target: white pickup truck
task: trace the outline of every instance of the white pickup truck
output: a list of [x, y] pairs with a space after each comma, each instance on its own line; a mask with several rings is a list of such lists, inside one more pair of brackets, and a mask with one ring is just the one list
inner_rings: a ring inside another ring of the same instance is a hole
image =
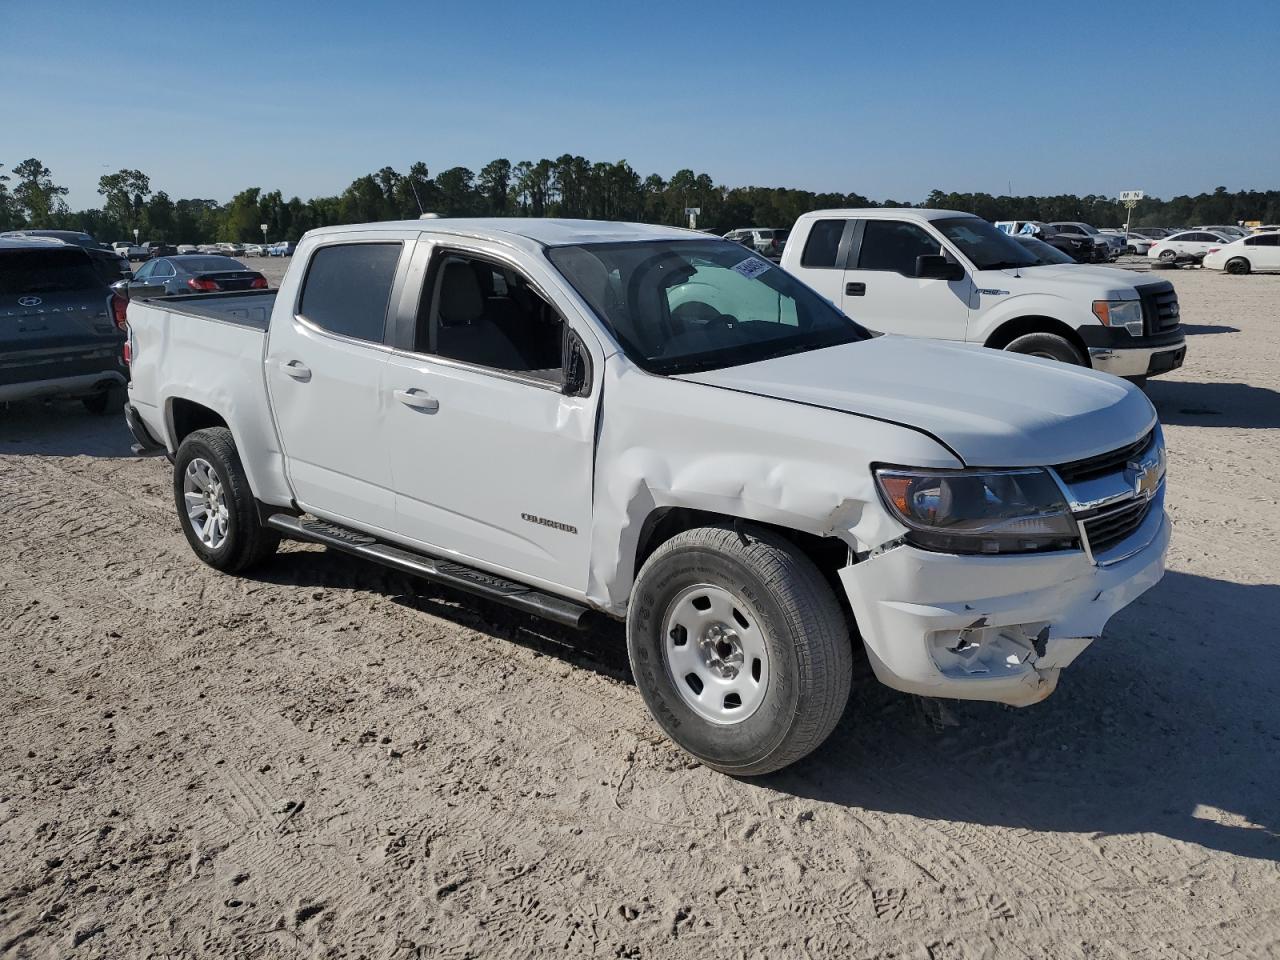
[[802, 215], [793, 227], [780, 263], [861, 324], [880, 332], [964, 342], [1086, 366], [1139, 382], [1183, 365], [1186, 348], [1177, 296], [1171, 283], [1117, 268], [1048, 262], [988, 222], [973, 215], [950, 210], [877, 208], [816, 211]]
[[307, 233], [279, 290], [132, 300], [127, 311], [132, 372], [127, 418], [142, 451], [171, 455], [178, 520], [196, 555], [230, 573], [269, 558], [282, 536], [310, 540], [561, 622], [584, 626], [591, 610], [625, 620], [634, 680], [657, 722], [682, 747], [713, 768], [743, 776], [776, 770], [813, 750], [833, 729], [849, 696], [856, 642], [882, 682], [909, 693], [1026, 705], [1041, 700], [1114, 613], [1161, 579], [1169, 533], [1164, 507], [1165, 444], [1151, 403], [1123, 380], [1040, 359], [867, 332], [798, 280], [741, 245], [681, 229], [585, 221], [459, 219], [333, 227]]

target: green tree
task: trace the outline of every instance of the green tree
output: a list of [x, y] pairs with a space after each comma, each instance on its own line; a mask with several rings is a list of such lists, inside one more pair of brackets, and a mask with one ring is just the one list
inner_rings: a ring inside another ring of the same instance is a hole
[[118, 224], [117, 233], [130, 234], [133, 229], [142, 227], [143, 212], [151, 190], [149, 177], [135, 169], [122, 169], [113, 174], [104, 175], [99, 178], [98, 193], [104, 197], [104, 215]]
[[27, 226], [34, 228], [52, 228], [56, 216], [67, 212], [67, 207], [63, 197], [68, 193], [68, 189], [53, 183], [50, 170], [37, 159], [29, 158], [13, 167], [13, 173], [19, 180], [13, 192], [13, 199]]
[[17, 228], [21, 225], [21, 221], [16, 202], [9, 190], [7, 184], [10, 180], [9, 176], [3, 173], [3, 164], [0, 164], [0, 230], [8, 230]]
[[512, 171], [512, 166], [509, 160], [502, 158], [488, 162], [478, 173], [477, 187], [483, 197], [485, 214], [500, 216], [508, 214]]
[[434, 211], [449, 217], [467, 216], [475, 213], [478, 205], [472, 170], [460, 166], [447, 169], [435, 177], [435, 184], [439, 191], [441, 209]]

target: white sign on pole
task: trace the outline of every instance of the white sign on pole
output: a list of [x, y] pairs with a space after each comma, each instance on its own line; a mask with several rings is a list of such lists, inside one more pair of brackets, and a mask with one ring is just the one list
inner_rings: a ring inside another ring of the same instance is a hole
[[1143, 191], [1139, 190], [1132, 191], [1122, 191], [1120, 194], [1120, 199], [1122, 202], [1137, 201], [1144, 199], [1145, 195]]
[[701, 212], [700, 207], [689, 207], [684, 210], [689, 219], [689, 229], [696, 229], [696, 218]]

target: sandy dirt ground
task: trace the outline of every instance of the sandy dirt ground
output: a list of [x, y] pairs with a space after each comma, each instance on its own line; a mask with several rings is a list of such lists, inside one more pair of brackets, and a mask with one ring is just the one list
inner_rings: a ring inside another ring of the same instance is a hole
[[122, 425], [89, 417], [77, 404], [14, 405], [0, 416], [0, 957], [638, 957], [653, 958], [1280, 957], [1280, 506], [1280, 276], [1232, 277], [1186, 270], [1174, 272], [1190, 342], [1186, 368], [1150, 387], [1168, 432], [1173, 543], [1165, 581], [1116, 618], [1045, 703], [1019, 712], [983, 703], [954, 706], [956, 725], [934, 730], [914, 700], [861, 681], [842, 724], [825, 747], [794, 768], [755, 782], [736, 781], [698, 767], [658, 735], [628, 677], [620, 628], [569, 633], [311, 546], [292, 545], [253, 579], [225, 577], [197, 563], [177, 528], [167, 463], [131, 457]]

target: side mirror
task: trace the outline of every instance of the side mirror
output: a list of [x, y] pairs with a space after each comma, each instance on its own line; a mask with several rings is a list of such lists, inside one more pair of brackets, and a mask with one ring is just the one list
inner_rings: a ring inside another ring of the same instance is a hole
[[566, 396], [586, 396], [590, 394], [590, 364], [589, 355], [579, 335], [566, 325], [562, 348], [562, 361], [563, 381], [560, 393]]
[[963, 279], [964, 275], [963, 267], [959, 264], [951, 261], [943, 255], [921, 255], [916, 258], [915, 265], [915, 277], [922, 279], [937, 279], [950, 281]]
[[110, 289], [116, 294], [128, 300], [130, 296], [130, 285], [132, 281], [128, 279], [123, 279], [110, 284]]

